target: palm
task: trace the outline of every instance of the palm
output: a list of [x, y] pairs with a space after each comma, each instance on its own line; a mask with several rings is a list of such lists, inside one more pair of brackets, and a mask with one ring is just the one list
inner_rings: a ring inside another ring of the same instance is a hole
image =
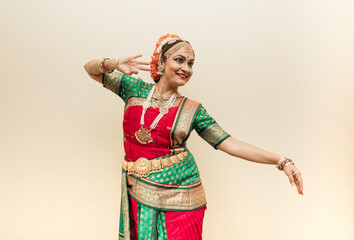
[[126, 57], [122, 57], [119, 59], [117, 69], [121, 72], [127, 75], [138, 74], [138, 70], [149, 71], [150, 71], [150, 67], [145, 66], [150, 64], [148, 62], [136, 60], [138, 58], [142, 56], [143, 55], [134, 55], [136, 56]]

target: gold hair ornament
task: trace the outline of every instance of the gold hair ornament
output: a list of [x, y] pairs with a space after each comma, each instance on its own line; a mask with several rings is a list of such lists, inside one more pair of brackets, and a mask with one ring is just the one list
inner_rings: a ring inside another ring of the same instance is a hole
[[192, 47], [188, 42], [184, 41], [183, 41], [179, 43], [178, 43], [170, 48], [170, 49], [166, 51], [164, 55], [167, 58], [165, 59], [169, 58], [169, 56], [178, 50], [183, 47], [185, 47], [188, 52], [193, 52], [193, 48]]

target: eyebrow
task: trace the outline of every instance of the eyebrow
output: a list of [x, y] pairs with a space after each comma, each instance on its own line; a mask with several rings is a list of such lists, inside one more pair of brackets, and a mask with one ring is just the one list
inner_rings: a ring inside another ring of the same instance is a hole
[[[175, 57], [179, 56], [186, 60], [186, 57], [180, 54], [175, 56]], [[189, 61], [194, 61], [194, 59], [189, 59]]]

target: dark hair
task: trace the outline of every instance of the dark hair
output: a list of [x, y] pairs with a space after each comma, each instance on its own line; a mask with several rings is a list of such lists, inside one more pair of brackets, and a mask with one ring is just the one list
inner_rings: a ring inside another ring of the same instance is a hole
[[173, 41], [173, 42], [169, 44], [168, 42], [163, 45], [161, 49], [161, 58], [164, 63], [166, 60], [166, 58], [165, 53], [171, 48], [175, 45], [181, 42], [188, 42], [186, 43], [190, 44], [189, 42], [184, 40], [176, 39], [176, 41]]

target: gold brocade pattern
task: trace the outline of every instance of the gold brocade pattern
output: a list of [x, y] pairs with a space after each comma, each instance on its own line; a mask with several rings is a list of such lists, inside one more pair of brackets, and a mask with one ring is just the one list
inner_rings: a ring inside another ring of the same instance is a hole
[[123, 219], [123, 228], [122, 230], [120, 226], [120, 235], [122, 235], [124, 240], [130, 240], [130, 229], [129, 224], [130, 220], [129, 211], [129, 204], [127, 188], [127, 176], [126, 172], [122, 172], [121, 183], [122, 186], [121, 191], [121, 212]]
[[124, 75], [122, 73], [115, 71], [109, 74], [105, 74], [104, 77], [104, 85], [105, 87], [113, 92], [118, 94], [119, 92], [119, 86], [122, 79]]
[[[144, 101], [147, 99], [140, 97], [130, 97], [127, 102], [125, 106], [125, 110], [132, 106], [142, 106]], [[151, 103], [151, 107], [156, 108], [158, 108], [163, 107], [166, 102], [167, 101], [161, 101], [157, 99], [153, 98], [152, 97]], [[178, 106], [183, 98], [181, 97], [177, 97], [177, 98], [172, 106], [173, 107], [174, 107]]]
[[189, 134], [194, 118], [193, 117], [195, 114], [199, 106], [199, 103], [192, 100], [186, 98], [184, 103], [180, 108], [177, 114], [177, 117], [174, 122], [172, 127], [173, 131], [171, 132], [172, 144], [173, 142], [172, 148], [176, 148], [182, 145], [183, 143], [186, 139]]
[[226, 132], [216, 123], [214, 123], [203, 130], [200, 134], [201, 137], [206, 141], [213, 146], [217, 145], [218, 143], [230, 135]]
[[143, 182], [138, 179], [131, 176], [127, 176], [128, 190], [130, 194], [139, 202], [148, 206], [160, 209], [169, 210], [194, 210], [200, 208], [206, 204], [206, 198], [204, 189], [201, 183], [196, 187], [190, 189], [186, 189], [176, 188], [178, 189], [165, 188], [151, 185]]
[[182, 152], [186, 150], [185, 149], [184, 147], [174, 147], [173, 145], [173, 150], [174, 154], [177, 154]]

